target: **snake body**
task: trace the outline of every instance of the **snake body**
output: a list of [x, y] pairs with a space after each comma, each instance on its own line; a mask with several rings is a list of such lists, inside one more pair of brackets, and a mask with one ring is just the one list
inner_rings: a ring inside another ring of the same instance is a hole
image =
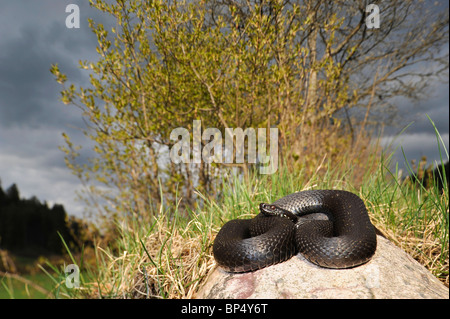
[[285, 261], [300, 252], [306, 259], [315, 264], [327, 268], [351, 268], [365, 263], [370, 260], [375, 252], [377, 243], [375, 229], [372, 224], [363, 201], [356, 195], [347, 191], [335, 190], [312, 190], [293, 193], [282, 198], [270, 204], [260, 204], [260, 213], [253, 219], [228, 221], [220, 230], [214, 242], [213, 253], [218, 264], [229, 272], [246, 272], [256, 270]]

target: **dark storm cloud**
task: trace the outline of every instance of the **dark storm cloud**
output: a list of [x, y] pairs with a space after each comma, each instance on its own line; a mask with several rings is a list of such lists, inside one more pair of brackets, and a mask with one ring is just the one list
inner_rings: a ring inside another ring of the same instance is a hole
[[[62, 87], [55, 80], [49, 70], [52, 64], [58, 63], [60, 70], [68, 76], [68, 82], [85, 87], [89, 85], [87, 72], [78, 68], [78, 60], [96, 61], [97, 55], [95, 51], [96, 38], [88, 26], [87, 18], [91, 17], [97, 22], [108, 24], [107, 16], [89, 7], [88, 1], [69, 1], [80, 5], [80, 29], [69, 29], [64, 25], [67, 14], [64, 9], [68, 3], [50, 0], [30, 1], [23, 1], [0, 2], [0, 175], [1, 185], [4, 189], [13, 183], [17, 183], [23, 197], [35, 196], [50, 203], [58, 202], [63, 203], [69, 213], [80, 213], [83, 209], [81, 204], [74, 201], [75, 191], [80, 189], [80, 183], [65, 166], [63, 153], [57, 147], [64, 144], [61, 133], [68, 132], [75, 144], [84, 144], [88, 150], [89, 144], [79, 129], [84, 127], [80, 110], [72, 106], [66, 106], [59, 100]], [[91, 152], [83, 151], [81, 161], [85, 161]]]
[[[0, 124], [7, 126], [19, 125], [23, 126], [58, 125], [65, 121], [74, 124], [67, 111], [58, 104], [60, 86], [49, 71], [51, 64], [58, 63], [63, 72], [67, 74], [71, 82], [77, 84], [85, 83], [88, 75], [78, 68], [78, 60], [95, 58], [96, 37], [89, 29], [86, 21], [80, 29], [69, 29], [65, 27], [65, 20], [66, 14], [63, 10], [54, 20], [46, 25], [35, 25], [31, 22], [19, 27], [14, 37], [1, 41], [0, 64]], [[47, 116], [51, 110], [52, 117]]]
[[[414, 103], [405, 99], [398, 99], [396, 103], [399, 109], [401, 121], [396, 127], [392, 127], [386, 130], [386, 133], [382, 139], [382, 145], [386, 146], [391, 144], [391, 149], [395, 150], [394, 155], [394, 163], [398, 162], [399, 166], [406, 173], [407, 164], [413, 161], [418, 162], [425, 156], [429, 165], [440, 163], [441, 155], [444, 162], [448, 160], [442, 144], [443, 142], [447, 150], [449, 150], [449, 103], [448, 82], [446, 83], [436, 83], [429, 88], [433, 90], [428, 97]], [[430, 119], [434, 122], [442, 141], [436, 136], [435, 131]]]
[[49, 63], [57, 57], [54, 53], [43, 49], [39, 32], [31, 27], [28, 27], [21, 33], [20, 38], [14, 39], [2, 44], [3, 48], [0, 59], [0, 96], [2, 97], [0, 103], [0, 124], [6, 126], [12, 126], [17, 125], [26, 126], [49, 125], [53, 118], [48, 118], [47, 113], [49, 107], [54, 107], [54, 102], [52, 99], [57, 91], [57, 87], [49, 72]]
[[402, 129], [406, 133], [414, 132], [416, 134], [429, 134], [435, 131], [428, 117], [430, 117], [433, 122], [440, 133], [445, 134], [449, 132], [449, 90], [448, 83], [444, 83], [432, 83], [429, 88], [430, 92], [428, 97], [418, 101], [412, 101], [404, 98], [396, 99], [395, 104], [398, 108], [398, 116], [399, 122], [392, 126], [386, 129], [386, 135], [397, 135]]
[[440, 133], [444, 134], [449, 132], [449, 107], [448, 103], [449, 99], [448, 83], [444, 83], [436, 86], [435, 85], [436, 91], [433, 96], [420, 102], [416, 112], [418, 112], [417, 119], [413, 124], [414, 126], [414, 131], [417, 133], [426, 133], [430, 131], [430, 121], [426, 118], [426, 114], [432, 119]]

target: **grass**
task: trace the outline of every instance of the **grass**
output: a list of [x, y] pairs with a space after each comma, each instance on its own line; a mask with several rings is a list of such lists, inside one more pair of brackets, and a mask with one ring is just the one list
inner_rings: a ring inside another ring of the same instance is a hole
[[[29, 273], [24, 273], [20, 274], [16, 273], [0, 271], [0, 299], [56, 299], [67, 298], [82, 297], [86, 289], [70, 289], [66, 287], [66, 278], [69, 273], [66, 273], [64, 264], [55, 267], [50, 261], [46, 260], [43, 265], [39, 264], [37, 266], [42, 271], [33, 271]], [[92, 272], [83, 271], [80, 275], [82, 279], [83, 285], [94, 277]]]
[[43, 299], [48, 297], [54, 286], [52, 281], [45, 273], [39, 273], [31, 275], [25, 275], [21, 276], [12, 274], [1, 273], [0, 276], [0, 299]]

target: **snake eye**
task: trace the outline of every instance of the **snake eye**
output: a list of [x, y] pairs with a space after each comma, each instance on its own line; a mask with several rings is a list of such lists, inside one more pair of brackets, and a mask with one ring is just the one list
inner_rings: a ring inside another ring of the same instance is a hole
[[273, 205], [272, 205], [269, 207], [273, 210], [275, 210], [276, 207]]

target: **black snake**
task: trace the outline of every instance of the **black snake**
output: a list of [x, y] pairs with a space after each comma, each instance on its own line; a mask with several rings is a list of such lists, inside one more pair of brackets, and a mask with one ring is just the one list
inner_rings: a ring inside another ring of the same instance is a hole
[[369, 261], [375, 252], [377, 243], [375, 229], [370, 220], [364, 202], [356, 195], [347, 191], [335, 190], [312, 190], [294, 193], [286, 196], [270, 204], [260, 204], [260, 213], [255, 218], [246, 220], [231, 220], [224, 225], [219, 232], [213, 244], [213, 254], [218, 264], [229, 272], [245, 272], [252, 271], [287, 260], [299, 252], [311, 262], [324, 268], [348, 268], [357, 266]]

